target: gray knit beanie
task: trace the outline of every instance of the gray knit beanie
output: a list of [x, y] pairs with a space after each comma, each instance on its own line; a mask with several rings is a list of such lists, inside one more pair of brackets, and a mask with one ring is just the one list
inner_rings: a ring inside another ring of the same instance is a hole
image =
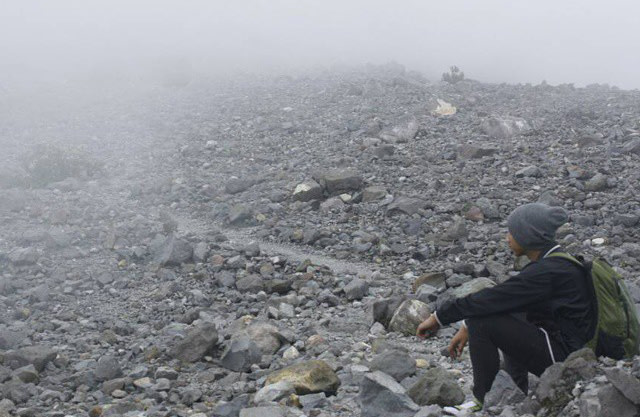
[[530, 203], [517, 208], [508, 216], [507, 221], [508, 230], [519, 245], [526, 249], [541, 249], [555, 241], [555, 234], [557, 229], [562, 225], [568, 221], [568, 216], [565, 210], [560, 207], [553, 207], [540, 203]]

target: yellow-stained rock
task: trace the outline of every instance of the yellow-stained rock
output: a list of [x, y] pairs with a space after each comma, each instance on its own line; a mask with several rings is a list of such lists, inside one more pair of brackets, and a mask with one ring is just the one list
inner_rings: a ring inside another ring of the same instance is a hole
[[419, 359], [416, 359], [416, 367], [421, 369], [428, 368], [429, 366], [429, 362], [426, 360], [421, 358], [417, 358]]
[[289, 381], [293, 384], [298, 395], [323, 392], [330, 394], [335, 394], [341, 382], [330, 366], [325, 362], [321, 360], [314, 360], [300, 363], [287, 367], [268, 376], [265, 385], [273, 384], [282, 381]]

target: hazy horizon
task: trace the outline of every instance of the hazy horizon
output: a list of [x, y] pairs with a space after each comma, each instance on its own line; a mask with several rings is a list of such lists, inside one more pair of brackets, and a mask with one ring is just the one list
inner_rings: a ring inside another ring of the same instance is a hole
[[447, 2], [333, 1], [314, 2], [292, 0], [227, 2], [188, 1], [95, 1], [65, 0], [53, 2], [31, 0], [0, 4], [0, 85], [8, 89], [12, 84], [45, 81], [64, 81], [93, 76], [139, 75], [173, 66], [203, 74], [299, 70], [319, 66], [377, 64], [394, 61], [421, 72], [434, 82], [451, 65], [457, 65], [471, 78], [486, 82], [574, 84], [606, 83], [624, 88], [640, 88], [636, 67], [640, 60], [633, 50], [640, 41], [640, 29], [635, 23], [640, 7], [629, 1], [593, 2], [564, 1], [512, 2], [500, 0]]

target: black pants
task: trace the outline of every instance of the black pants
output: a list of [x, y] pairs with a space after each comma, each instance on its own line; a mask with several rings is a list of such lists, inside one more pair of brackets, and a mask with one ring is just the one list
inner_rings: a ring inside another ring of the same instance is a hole
[[[466, 319], [469, 332], [469, 347], [473, 370], [474, 384], [473, 393], [478, 400], [483, 402], [485, 394], [489, 391], [499, 369], [500, 363], [498, 349], [502, 351], [505, 358], [505, 369], [526, 395], [528, 388], [528, 371], [539, 376], [553, 363], [545, 334], [542, 330], [522, 318], [511, 315], [500, 315]], [[550, 337], [549, 339], [556, 363], [562, 361], [567, 357], [569, 352], [557, 341]]]

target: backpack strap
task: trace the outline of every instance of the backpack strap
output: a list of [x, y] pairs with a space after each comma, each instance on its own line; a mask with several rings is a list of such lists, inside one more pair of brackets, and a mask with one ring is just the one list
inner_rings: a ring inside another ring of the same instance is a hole
[[549, 257], [556, 257], [568, 260], [577, 265], [584, 268], [586, 266], [579, 259], [567, 253], [563, 252], [554, 252], [546, 256]]

